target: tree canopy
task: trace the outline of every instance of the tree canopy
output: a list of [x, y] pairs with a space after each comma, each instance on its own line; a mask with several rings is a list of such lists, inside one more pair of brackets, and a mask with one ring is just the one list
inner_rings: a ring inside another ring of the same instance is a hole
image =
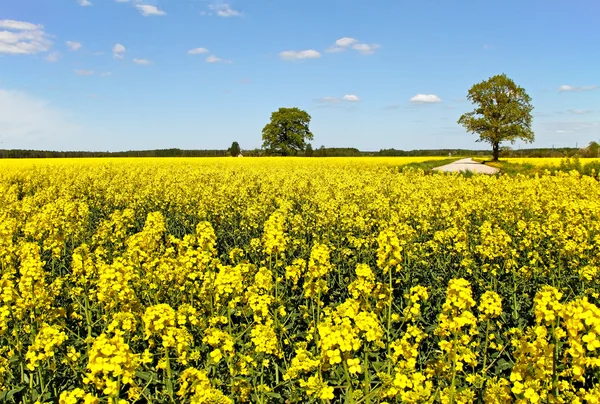
[[233, 157], [237, 157], [241, 154], [241, 150], [238, 142], [236, 141], [234, 141], [229, 149], [230, 155]]
[[307, 112], [296, 108], [279, 108], [279, 110], [272, 113], [270, 122], [262, 129], [263, 148], [270, 154], [287, 155], [295, 155], [300, 151], [304, 150], [308, 140], [313, 140], [313, 134], [310, 132], [309, 125], [311, 118]]
[[504, 74], [500, 74], [472, 86], [467, 95], [467, 99], [475, 104], [475, 109], [471, 112], [463, 114], [457, 122], [462, 125], [471, 133], [477, 133], [480, 137], [477, 141], [489, 142], [492, 146], [494, 161], [498, 160], [501, 142], [507, 141], [514, 143], [518, 138], [530, 143], [534, 141], [534, 134], [532, 130], [532, 111], [531, 98], [522, 87], [518, 86]]

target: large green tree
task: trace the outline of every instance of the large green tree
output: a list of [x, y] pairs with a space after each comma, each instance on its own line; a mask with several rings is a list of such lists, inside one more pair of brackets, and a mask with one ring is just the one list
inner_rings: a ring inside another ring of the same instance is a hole
[[522, 87], [518, 86], [504, 74], [500, 74], [472, 86], [467, 95], [467, 99], [476, 105], [474, 111], [462, 115], [457, 122], [462, 125], [471, 133], [477, 133], [480, 137], [477, 141], [489, 142], [492, 146], [494, 162], [498, 160], [501, 142], [507, 141], [514, 143], [518, 138], [530, 143], [534, 141], [534, 134], [531, 127], [532, 123], [532, 111], [531, 98]]
[[236, 141], [234, 141], [229, 149], [230, 155], [233, 157], [237, 157], [241, 154], [241, 150], [238, 142]]
[[296, 108], [281, 108], [277, 111], [272, 113], [270, 122], [262, 129], [263, 148], [270, 154], [287, 155], [295, 155], [300, 151], [305, 149], [308, 140], [313, 140], [313, 134], [310, 132], [309, 125], [311, 118], [307, 112]]

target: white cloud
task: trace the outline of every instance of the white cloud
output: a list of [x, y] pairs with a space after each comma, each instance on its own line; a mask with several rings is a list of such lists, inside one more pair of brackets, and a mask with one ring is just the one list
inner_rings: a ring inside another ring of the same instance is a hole
[[242, 16], [242, 13], [238, 11], [233, 9], [230, 4], [226, 3], [221, 4], [213, 4], [208, 6], [211, 12], [202, 14], [205, 15], [212, 15], [213, 12], [217, 14], [218, 16], [227, 18], [228, 17], [238, 17]]
[[131, 0], [115, 0], [116, 2], [121, 3], [126, 3], [130, 1]]
[[146, 17], [154, 15], [157, 16], [162, 16], [166, 15], [166, 12], [153, 5], [140, 4], [136, 4], [135, 6], [142, 15]]
[[80, 69], [78, 69], [74, 71], [77, 75], [84, 76], [90, 76], [94, 74], [94, 71], [90, 70]]
[[337, 40], [336, 41], [334, 45], [327, 49], [327, 52], [334, 53], [347, 51], [348, 47], [358, 42], [358, 40], [354, 38], [348, 37], [344, 37]]
[[323, 103], [336, 104], [340, 102], [340, 98], [336, 97], [326, 96], [328, 97], [324, 97], [317, 100], [318, 102]]
[[571, 114], [580, 115], [587, 114], [591, 112], [590, 110], [580, 109], [571, 109], [567, 111], [571, 113]]
[[81, 6], [92, 6], [92, 3], [88, 0], [77, 0], [78, 4]]
[[337, 40], [336, 40], [335, 44], [340, 47], [347, 47], [354, 44], [358, 42], [358, 40], [354, 38], [348, 37], [344, 37]]
[[359, 43], [358, 39], [350, 37], [343, 37], [335, 41], [334, 45], [327, 49], [327, 52], [334, 53], [343, 52], [349, 49], [353, 49], [364, 55], [373, 54], [381, 46], [377, 44], [371, 44]]
[[574, 92], [585, 91], [594, 90], [598, 88], [598, 86], [597, 85], [583, 86], [579, 86], [563, 85], [559, 87], [559, 91], [562, 92]]
[[60, 52], [56, 51], [49, 53], [48, 55], [45, 59], [47, 60], [45, 61], [51, 62], [53, 63], [58, 61], [59, 60], [61, 56]]
[[321, 54], [315, 50], [309, 49], [310, 50], [296, 51], [285, 51], [280, 53], [280, 57], [285, 60], [292, 60], [309, 59], [313, 59], [320, 58]]
[[208, 53], [209, 51], [208, 49], [201, 47], [199, 48], [195, 48], [188, 51], [187, 53], [191, 55], [194, 55]]
[[43, 29], [43, 25], [40, 25], [27, 22], [12, 20], [0, 20], [0, 28], [5, 29], [19, 31], [37, 31]]
[[316, 101], [320, 103], [333, 104], [337, 104], [343, 101], [350, 102], [359, 102], [360, 98], [355, 95], [349, 94], [339, 98], [340, 97], [335, 97], [329, 96], [318, 99]]
[[71, 123], [67, 113], [54, 107], [44, 100], [40, 99], [19, 91], [0, 89], [0, 140], [2, 148], [41, 148], [56, 147], [57, 142], [63, 141], [68, 144], [67, 140], [82, 129]]
[[79, 50], [82, 46], [82, 44], [78, 42], [70, 41], [66, 41], [67, 46], [71, 49], [69, 50], [75, 51]]
[[113, 56], [114, 58], [123, 59], [126, 51], [126, 49], [123, 45], [118, 43], [119, 44], [114, 45], [113, 50]]
[[101, 77], [108, 77], [112, 75], [112, 73], [110, 72], [102, 72], [98, 75]]
[[566, 121], [558, 122], [549, 122], [541, 123], [541, 127], [548, 133], [561, 133], [565, 134], [568, 133], [578, 135], [582, 138], [585, 136], [586, 142], [595, 138], [600, 128], [600, 122], [586, 122], [578, 121], [564, 122]]
[[208, 63], [231, 63], [231, 61], [229, 60], [224, 60], [214, 55], [210, 55], [204, 60]]
[[410, 99], [410, 102], [417, 103], [439, 103], [442, 101], [437, 95], [431, 94], [417, 94]]
[[39, 25], [26, 22], [11, 20], [0, 20], [0, 36], [0, 54], [33, 54], [48, 51], [52, 44], [48, 35], [44, 32], [43, 25]]
[[350, 102], [356, 102], [360, 101], [360, 98], [358, 96], [351, 94], [349, 95], [344, 95], [343, 100]]
[[376, 44], [370, 44], [358, 43], [358, 44], [351, 45], [353, 49], [358, 51], [359, 52], [364, 55], [368, 55], [373, 54], [376, 50], [380, 48], [380, 45]]
[[150, 65], [152, 62], [150, 60], [144, 59], [138, 59], [134, 58], [133, 61], [135, 63], [139, 65]]

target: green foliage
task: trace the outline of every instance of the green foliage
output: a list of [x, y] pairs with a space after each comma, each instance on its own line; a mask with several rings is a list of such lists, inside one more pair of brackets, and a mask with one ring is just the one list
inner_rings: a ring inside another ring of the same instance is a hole
[[311, 118], [307, 112], [296, 108], [281, 108], [277, 111], [272, 113], [270, 122], [262, 130], [263, 148], [270, 154], [285, 155], [296, 155], [300, 151], [304, 150], [306, 146], [306, 140], [313, 140], [313, 134], [310, 132], [309, 125]]
[[310, 157], [314, 156], [314, 151], [312, 145], [313, 144], [308, 143], [305, 149], [305, 155], [306, 157]]
[[523, 175], [524, 176], [541, 176], [546, 174], [555, 175], [560, 175], [569, 172], [576, 171], [581, 175], [588, 176], [600, 181], [600, 161], [586, 161], [582, 162], [578, 157], [566, 157], [561, 160], [559, 165], [557, 166], [550, 163], [546, 164], [535, 164], [502, 160], [494, 162], [492, 161], [484, 161], [484, 159], [475, 159], [475, 160], [496, 168], [500, 169], [498, 176], [506, 175], [511, 176]]
[[430, 174], [434, 173], [433, 168], [434, 168], [450, 164], [460, 159], [461, 158], [447, 158], [449, 159], [437, 160], [433, 160], [421, 162], [415, 162], [403, 165], [399, 167], [399, 171], [404, 171], [423, 170], [426, 174]]
[[582, 157], [595, 158], [600, 157], [600, 146], [597, 142], [593, 141], [592, 140], [587, 147], [581, 150], [581, 155]]
[[236, 157], [240, 155], [241, 154], [241, 150], [238, 142], [236, 141], [234, 141], [229, 149], [230, 154], [232, 157]]
[[480, 138], [477, 140], [491, 143], [493, 150], [493, 159], [497, 162], [499, 155], [499, 146], [501, 142], [506, 141], [514, 143], [518, 138], [531, 143], [534, 139], [534, 134], [531, 127], [532, 123], [532, 117], [531, 112], [533, 108], [530, 97], [522, 87], [518, 86], [504, 74], [498, 75], [474, 85], [468, 92], [467, 99], [475, 104], [475, 109], [471, 112], [463, 114], [457, 122], [462, 125], [470, 132], [479, 134]]

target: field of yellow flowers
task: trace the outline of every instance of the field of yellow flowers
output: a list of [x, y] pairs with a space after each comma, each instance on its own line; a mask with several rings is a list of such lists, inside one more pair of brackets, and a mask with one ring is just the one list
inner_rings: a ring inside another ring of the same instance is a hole
[[534, 177], [435, 175], [398, 168], [409, 160], [399, 158], [323, 159], [222, 159], [129, 159], [0, 161], [0, 402], [17, 403], [294, 403], [323, 402], [354, 403], [497, 403], [518, 402], [597, 403], [600, 399], [600, 275], [600, 187], [595, 179], [574, 172]]
[[[502, 161], [515, 164], [530, 164], [534, 166], [539, 166], [558, 167], [562, 164], [568, 163], [570, 164], [575, 159], [551, 157], [541, 158], [537, 157], [537, 158], [531, 157], [533, 158], [503, 158]], [[577, 160], [581, 165], [585, 165], [591, 163], [598, 163], [600, 159], [596, 158], [578, 158]]]

